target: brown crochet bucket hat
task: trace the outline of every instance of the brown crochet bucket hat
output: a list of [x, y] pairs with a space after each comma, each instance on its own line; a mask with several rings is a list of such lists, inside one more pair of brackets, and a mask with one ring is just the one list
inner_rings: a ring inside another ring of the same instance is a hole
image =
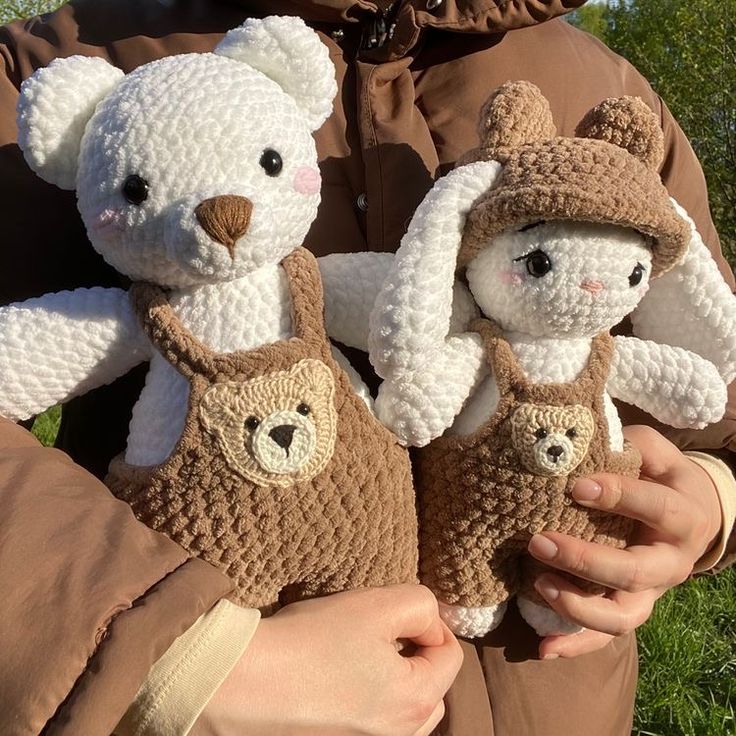
[[480, 146], [465, 156], [461, 163], [483, 160], [496, 160], [502, 165], [502, 170], [493, 188], [475, 202], [466, 221], [458, 262], [462, 268], [500, 232], [544, 220], [572, 220], [615, 224], [635, 229], [649, 238], [653, 250], [652, 277], [661, 275], [678, 262], [688, 247], [690, 232], [689, 224], [678, 215], [658, 174], [664, 151], [663, 135], [657, 116], [641, 99], [633, 97], [609, 98], [590, 111], [578, 125], [575, 138], [558, 137], [548, 102], [537, 87], [528, 81], [508, 82], [495, 91], [482, 110], [480, 128]]

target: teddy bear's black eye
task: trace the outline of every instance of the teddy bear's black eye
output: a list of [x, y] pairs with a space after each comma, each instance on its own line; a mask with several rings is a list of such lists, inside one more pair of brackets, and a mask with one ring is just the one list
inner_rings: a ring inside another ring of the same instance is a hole
[[279, 175], [283, 167], [283, 161], [281, 155], [276, 151], [272, 149], [265, 149], [261, 157], [259, 163], [268, 176], [274, 177]]
[[309, 415], [311, 410], [309, 406], [305, 403], [300, 403], [298, 407], [297, 408], [297, 412], [302, 415], [305, 416]]
[[254, 431], [260, 424], [260, 420], [255, 416], [249, 416], [244, 423], [245, 428], [250, 431]]
[[148, 198], [149, 188], [149, 183], [141, 177], [137, 175], [131, 175], [126, 178], [122, 188], [122, 192], [127, 201], [135, 205], [140, 205]]
[[629, 277], [629, 283], [631, 287], [637, 286], [641, 283], [645, 270], [642, 264], [638, 263], [633, 270]]
[[577, 437], [577, 431], [575, 427], [568, 429], [566, 432], [566, 436], [571, 439], [573, 439]]
[[545, 438], [548, 436], [548, 432], [545, 428], [541, 427], [539, 427], [535, 432], [535, 434], [536, 438], [540, 440]]
[[521, 261], [525, 261], [527, 272], [533, 277], [538, 278], [542, 277], [552, 270], [552, 264], [548, 256], [544, 251], [537, 249], [531, 253], [514, 259], [515, 262]]

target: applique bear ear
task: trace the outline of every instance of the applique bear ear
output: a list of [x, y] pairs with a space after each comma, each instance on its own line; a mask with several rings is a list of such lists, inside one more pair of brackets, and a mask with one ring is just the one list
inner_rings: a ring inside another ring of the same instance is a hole
[[263, 19], [249, 19], [242, 25], [228, 32], [216, 48], [215, 53], [247, 64], [261, 72], [280, 85], [283, 90], [294, 99], [302, 112], [311, 130], [317, 130], [331, 113], [333, 100], [337, 92], [334, 67], [329, 58], [329, 51], [316, 34], [298, 17], [270, 16]]
[[557, 133], [548, 101], [537, 86], [527, 81], [512, 81], [504, 84], [496, 90], [486, 102], [481, 111], [479, 127], [480, 149], [486, 152], [490, 152], [500, 148], [509, 148], [552, 139]]
[[658, 116], [638, 97], [627, 97], [610, 98], [602, 102], [587, 113], [576, 129], [576, 136], [602, 140], [623, 148], [653, 170], [658, 171], [664, 156], [664, 137]]
[[102, 59], [94, 57], [73, 56], [68, 58], [54, 60], [49, 66], [38, 70], [22, 84], [17, 110], [18, 142], [28, 164], [41, 178], [63, 189], [74, 190], [81, 144], [87, 123], [93, 115], [97, 106], [115, 87], [124, 76], [123, 72]]

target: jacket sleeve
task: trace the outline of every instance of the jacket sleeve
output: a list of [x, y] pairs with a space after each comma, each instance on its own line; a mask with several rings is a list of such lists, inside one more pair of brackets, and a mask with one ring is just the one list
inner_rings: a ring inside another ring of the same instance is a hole
[[[190, 557], [182, 548], [136, 521], [127, 505], [114, 499], [101, 483], [58, 451], [41, 447], [29, 433], [8, 421], [0, 420], [0, 705], [0, 733], [108, 736], [125, 712], [151, 668], [173, 641], [230, 590], [231, 583], [213, 567]], [[9, 48], [0, 44], [0, 208], [3, 224], [0, 246], [0, 304], [64, 286], [63, 279], [74, 272], [75, 285], [101, 270], [93, 254], [75, 244], [85, 242], [75, 212], [73, 194], [60, 192], [38, 180], [25, 166], [15, 140], [15, 109], [21, 73]]]

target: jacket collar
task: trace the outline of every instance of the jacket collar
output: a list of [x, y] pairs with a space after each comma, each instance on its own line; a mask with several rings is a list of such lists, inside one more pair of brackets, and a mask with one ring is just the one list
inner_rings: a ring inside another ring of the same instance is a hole
[[395, 13], [398, 5], [402, 11], [408, 10], [403, 6], [411, 6], [409, 13], [413, 16], [418, 27], [433, 27], [456, 32], [487, 33], [497, 33], [535, 25], [564, 14], [584, 4], [585, 0], [398, 0], [295, 0], [219, 0], [238, 4], [254, 13], [273, 14], [297, 14], [309, 21], [327, 23], [359, 22], [374, 17], [390, 8], [390, 13]]

